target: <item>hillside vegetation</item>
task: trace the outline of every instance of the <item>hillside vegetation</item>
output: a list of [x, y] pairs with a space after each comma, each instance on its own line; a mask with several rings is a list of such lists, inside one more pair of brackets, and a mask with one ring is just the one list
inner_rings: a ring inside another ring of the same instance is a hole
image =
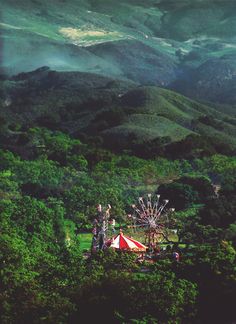
[[189, 135], [207, 136], [217, 142], [225, 145], [233, 150], [236, 142], [235, 118], [229, 116], [216, 110], [211, 106], [200, 104], [172, 91], [151, 86], [147, 87], [139, 86], [132, 82], [120, 81], [92, 74], [77, 72], [57, 72], [45, 67], [29, 73], [23, 73], [6, 80], [2, 81], [1, 110], [2, 121], [9, 138], [17, 136], [21, 138], [27, 128], [38, 126], [64, 131], [74, 136], [97, 137], [110, 147], [115, 143], [118, 149], [133, 149], [133, 145], [147, 144], [151, 141], [159, 139], [166, 145], [183, 140]]
[[[1, 323], [75, 323], [80, 322], [94, 323], [94, 311], [97, 319], [103, 319], [106, 323], [129, 321], [147, 321], [167, 323], [177, 321], [183, 323], [215, 322], [222, 323], [226, 320], [230, 322], [235, 319], [235, 259], [236, 255], [235, 204], [235, 184], [236, 158], [217, 154], [201, 158], [170, 160], [157, 155], [161, 147], [156, 143], [155, 159], [143, 159], [127, 154], [115, 154], [100, 147], [94, 139], [88, 143], [73, 138], [62, 132], [40, 127], [33, 127], [23, 131], [13, 130], [7, 134], [11, 136], [6, 145], [6, 134], [1, 134], [0, 165], [0, 243], [1, 288], [0, 293]], [[176, 208], [175, 216], [179, 239], [155, 264], [136, 264], [136, 255], [128, 253], [117, 253], [111, 250], [93, 254], [87, 258], [89, 250], [83, 251], [84, 246], [78, 233], [91, 231], [96, 212], [97, 203], [112, 204], [112, 216], [126, 233], [127, 213], [131, 212], [130, 205], [136, 202], [140, 195], [145, 195], [149, 192], [160, 192], [162, 199], [168, 198], [170, 206]], [[178, 250], [181, 257], [179, 264], [172, 260], [172, 251]], [[216, 195], [213, 184], [217, 184], [220, 189]]]

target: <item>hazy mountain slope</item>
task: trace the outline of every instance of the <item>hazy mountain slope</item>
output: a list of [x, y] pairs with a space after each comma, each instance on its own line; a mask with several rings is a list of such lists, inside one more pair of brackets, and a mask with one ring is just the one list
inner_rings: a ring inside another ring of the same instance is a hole
[[15, 73], [31, 70], [47, 64], [56, 70], [93, 72], [121, 79], [129, 79], [142, 84], [149, 84], [165, 86], [179, 91], [191, 97], [225, 103], [235, 103], [235, 96], [231, 94], [235, 89], [235, 68], [236, 44], [235, 40], [236, 20], [236, 6], [235, 1], [211, 0], [197, 1], [183, 0], [177, 1], [167, 0], [123, 0], [119, 1], [111, 0], [48, 0], [2, 0], [2, 13], [0, 22], [2, 50], [2, 67], [5, 72]]
[[219, 103], [226, 103], [232, 104], [236, 102], [236, 55], [234, 56], [225, 56], [221, 58], [217, 58], [208, 60], [195, 69], [190, 72], [188, 78], [180, 80], [175, 81], [170, 87], [175, 90], [185, 94], [185, 95], [199, 99], [203, 98], [209, 101], [216, 101]]
[[102, 58], [113, 66], [118, 66], [124, 76], [128, 79], [145, 84], [150, 83], [164, 86], [169, 84], [176, 79], [177, 65], [175, 61], [169, 56], [164, 54], [156, 49], [136, 40], [123, 40], [110, 43], [111, 42], [89, 47], [89, 52], [91, 52], [97, 56]]
[[[113, 12], [111, 16], [106, 13], [109, 6], [109, 2], [66, 1], [3, 1], [2, 18], [1, 26], [2, 30], [2, 40], [4, 44], [3, 53], [3, 65], [7, 68], [14, 72], [25, 71], [44, 65], [48, 65], [61, 70], [82, 70], [87, 71], [89, 68], [95, 72], [107, 73], [111, 75], [116, 74], [120, 67], [113, 66], [108, 73], [107, 64], [103, 60], [88, 54], [87, 58], [88, 62], [84, 65], [83, 54], [81, 59], [81, 47], [87, 52], [89, 46], [93, 45], [121, 40], [131, 41], [136, 40], [137, 42], [146, 40], [142, 30], [140, 31], [129, 27], [125, 27], [113, 21], [114, 16], [121, 16], [137, 10], [138, 17], [141, 17], [147, 9], [138, 6], [134, 11], [135, 6], [111, 1]], [[105, 12], [94, 11], [99, 8]], [[151, 42], [145, 47], [152, 46]], [[60, 52], [62, 45], [65, 49]], [[133, 42], [130, 42], [131, 51]], [[16, 51], [11, 51], [13, 46]], [[45, 41], [45, 47], [41, 46]], [[63, 4], [63, 11], [61, 7]]]

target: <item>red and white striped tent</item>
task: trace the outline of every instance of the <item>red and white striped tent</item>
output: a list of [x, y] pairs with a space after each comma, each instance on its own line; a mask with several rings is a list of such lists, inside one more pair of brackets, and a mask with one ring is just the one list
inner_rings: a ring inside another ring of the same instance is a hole
[[110, 242], [110, 247], [119, 250], [124, 250], [137, 252], [142, 251], [146, 251], [147, 247], [141, 243], [131, 238], [124, 235], [122, 231], [120, 231], [120, 234], [119, 234], [113, 238]]

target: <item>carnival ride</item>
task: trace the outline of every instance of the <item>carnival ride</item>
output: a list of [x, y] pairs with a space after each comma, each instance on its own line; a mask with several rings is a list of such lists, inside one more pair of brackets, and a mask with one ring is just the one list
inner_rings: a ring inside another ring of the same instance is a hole
[[[102, 250], [106, 248], [106, 241], [108, 240], [109, 230], [109, 225], [110, 215], [111, 205], [108, 204], [104, 209], [100, 203], [97, 207], [97, 216], [94, 220], [93, 225], [93, 229], [92, 234], [93, 232], [92, 249], [93, 251], [100, 250]], [[113, 229], [113, 224], [112, 227]]]
[[132, 229], [133, 233], [139, 233], [139, 236], [145, 237], [145, 242], [148, 246], [155, 245], [164, 241], [168, 242], [170, 235], [174, 232], [175, 221], [173, 217], [173, 214], [175, 210], [174, 208], [167, 208], [169, 200], [160, 201], [160, 195], [153, 196], [150, 194], [148, 194], [146, 199], [140, 196], [138, 200], [138, 205], [132, 204], [133, 213], [128, 215], [128, 221], [129, 223], [128, 228]]
[[138, 251], [138, 246], [143, 246], [145, 249], [153, 247], [164, 241], [168, 242], [171, 234], [174, 231], [175, 221], [173, 217], [174, 208], [167, 208], [168, 200], [160, 201], [160, 195], [153, 196], [149, 193], [146, 198], [142, 197], [139, 197], [137, 205], [132, 204], [133, 213], [127, 216], [128, 221], [126, 227], [129, 232], [131, 229], [131, 235], [136, 237], [143, 242], [145, 242], [144, 245], [132, 237], [125, 236], [122, 231], [114, 237], [115, 231], [115, 220], [111, 218], [110, 213], [111, 209], [111, 205], [107, 205], [107, 207], [103, 207], [99, 204], [97, 207], [97, 215], [93, 223], [93, 230], [92, 251], [103, 250], [109, 247], [122, 250]]

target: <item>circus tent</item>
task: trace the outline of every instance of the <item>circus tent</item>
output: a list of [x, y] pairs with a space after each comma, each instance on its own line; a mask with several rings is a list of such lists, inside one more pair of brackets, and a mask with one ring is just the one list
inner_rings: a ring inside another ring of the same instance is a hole
[[141, 243], [131, 238], [124, 235], [121, 230], [121, 232], [118, 235], [113, 238], [110, 243], [110, 247], [116, 249], [120, 250], [137, 251], [146, 251], [147, 247]]

